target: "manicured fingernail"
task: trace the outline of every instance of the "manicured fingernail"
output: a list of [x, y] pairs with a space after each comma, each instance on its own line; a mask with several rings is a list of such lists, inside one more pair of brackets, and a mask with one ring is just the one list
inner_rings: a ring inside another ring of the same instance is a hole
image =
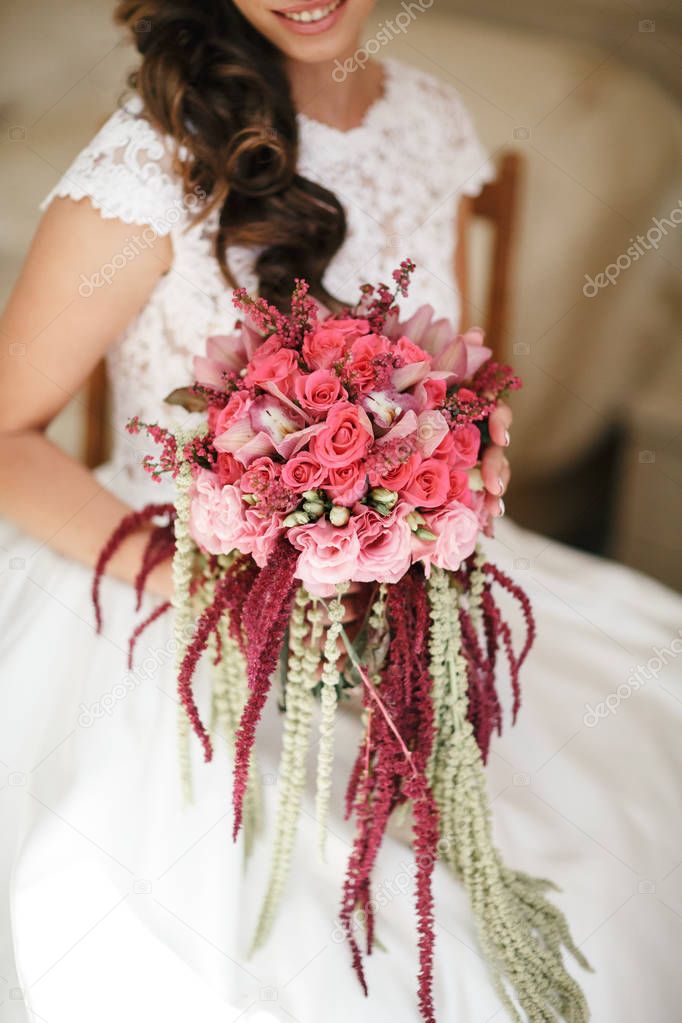
[[505, 512], [505, 504], [502, 498], [500, 498], [499, 501], [498, 505], [499, 513], [499, 517], [500, 517], [504, 516]]
[[509, 446], [510, 444], [510, 439], [511, 441], [509, 430], [505, 430], [504, 435], [504, 442], [505, 446]]
[[504, 483], [502, 479], [503, 478], [498, 478], [497, 481], [497, 491], [498, 495], [502, 495], [504, 492]]

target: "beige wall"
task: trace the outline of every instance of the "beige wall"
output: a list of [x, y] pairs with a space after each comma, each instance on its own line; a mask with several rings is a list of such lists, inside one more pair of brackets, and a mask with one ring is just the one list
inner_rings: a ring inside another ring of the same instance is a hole
[[[682, 582], [680, 541], [673, 523], [682, 517], [682, 417], [680, 413], [680, 374], [673, 361], [679, 342], [682, 229], [670, 229], [658, 247], [622, 271], [616, 283], [589, 299], [582, 292], [586, 274], [595, 275], [627, 251], [630, 238], [646, 232], [681, 200], [682, 127], [675, 97], [679, 27], [663, 0], [635, 10], [618, 0], [549, 5], [529, 0], [512, 6], [492, 0], [436, 2], [415, 16], [407, 31], [380, 51], [419, 65], [457, 85], [472, 110], [485, 143], [494, 154], [511, 145], [525, 155], [526, 169], [510, 354], [527, 384], [515, 407], [513, 514], [536, 528], [567, 538], [595, 537], [601, 520], [610, 529], [603, 538], [613, 553], [672, 582]], [[0, 68], [0, 156], [4, 177], [0, 263], [3, 293], [8, 290], [36, 222], [38, 201], [116, 103], [134, 58], [108, 20], [112, 4], [101, 0], [4, 0], [0, 20], [5, 53]], [[72, 449], [78, 442], [79, 410], [76, 405], [60, 422], [57, 435]], [[481, 238], [474, 239], [477, 301], [480, 307], [486, 247]], [[398, 2], [379, 6], [368, 26], [368, 38], [401, 7]]]

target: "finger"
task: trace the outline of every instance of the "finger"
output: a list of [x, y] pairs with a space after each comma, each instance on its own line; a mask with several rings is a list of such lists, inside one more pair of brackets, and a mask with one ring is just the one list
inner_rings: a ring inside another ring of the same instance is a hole
[[489, 448], [484, 454], [481, 465], [481, 474], [485, 488], [490, 494], [500, 498], [505, 491], [509, 481], [510, 475], [509, 464], [501, 448], [495, 446]]
[[509, 446], [510, 440], [510, 430], [513, 418], [511, 409], [506, 403], [501, 402], [489, 416], [488, 425], [490, 436], [494, 444], [503, 447]]
[[485, 505], [486, 509], [491, 516], [495, 518], [501, 518], [505, 513], [505, 507], [503, 497], [497, 497], [491, 494], [487, 494], [485, 500]]

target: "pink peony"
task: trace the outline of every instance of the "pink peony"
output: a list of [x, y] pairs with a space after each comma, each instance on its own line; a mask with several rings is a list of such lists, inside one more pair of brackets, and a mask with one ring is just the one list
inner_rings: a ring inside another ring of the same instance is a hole
[[359, 461], [328, 470], [328, 480], [324, 489], [335, 504], [351, 507], [364, 496], [367, 490], [367, 484], [365, 467], [363, 462]]
[[294, 393], [304, 410], [319, 418], [325, 415], [336, 402], [345, 399], [347, 395], [337, 375], [326, 369], [320, 369], [306, 375], [300, 374], [296, 376], [294, 383]]
[[384, 517], [373, 509], [364, 506], [353, 518], [360, 546], [356, 570], [353, 577], [354, 581], [374, 581], [382, 583], [397, 583], [409, 569], [411, 558], [411, 530], [404, 517], [405, 509], [398, 506], [391, 515]]
[[457, 503], [425, 516], [428, 529], [438, 538], [434, 541], [425, 541], [412, 534], [413, 561], [422, 561], [427, 579], [432, 565], [451, 571], [457, 571], [462, 563], [474, 551], [480, 527], [477, 515], [470, 509]]
[[322, 467], [315, 457], [310, 452], [302, 451], [290, 458], [282, 467], [282, 482], [294, 492], [299, 493], [319, 488], [326, 481], [326, 469]]
[[344, 402], [335, 405], [329, 414], [323, 428], [311, 441], [310, 449], [321, 464], [331, 468], [337, 468], [362, 459], [366, 454], [373, 439], [371, 423], [365, 411], [357, 406]]
[[445, 502], [450, 486], [450, 478], [447, 464], [443, 461], [434, 458], [430, 458], [422, 461], [409, 482], [401, 491], [402, 498], [415, 508], [436, 508]]
[[343, 529], [332, 525], [323, 517], [315, 523], [293, 528], [288, 533], [289, 540], [301, 553], [298, 559], [295, 575], [312, 595], [325, 597], [334, 595], [336, 583], [348, 581], [354, 577], [360, 551], [360, 544], [352, 517]]

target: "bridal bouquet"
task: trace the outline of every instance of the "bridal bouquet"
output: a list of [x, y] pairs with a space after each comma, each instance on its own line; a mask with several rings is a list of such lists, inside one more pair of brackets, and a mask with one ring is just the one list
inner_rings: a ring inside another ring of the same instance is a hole
[[[437, 859], [447, 862], [468, 891], [498, 991], [513, 1018], [587, 1020], [583, 994], [562, 964], [563, 945], [585, 964], [559, 911], [544, 897], [549, 884], [505, 866], [493, 842], [483, 773], [491, 736], [502, 727], [502, 705], [495, 683], [502, 655], [511, 687], [512, 718], [520, 707], [519, 671], [535, 636], [531, 608], [524, 592], [486, 558], [477, 542], [490, 529], [479, 466], [488, 439], [487, 420], [503, 393], [520, 386], [509, 367], [492, 362], [479, 330], [459, 336], [426, 305], [401, 323], [397, 299], [406, 294], [413, 264], [406, 260], [394, 274], [394, 286], [365, 286], [356, 309], [334, 316], [309, 297], [305, 282], [297, 282], [288, 315], [238, 289], [233, 298], [243, 317], [234, 334], [208, 338], [206, 356], [195, 359], [195, 382], [166, 399], [201, 415], [197, 427], [175, 432], [133, 420], [131, 430], [146, 429], [163, 447], [159, 459], [146, 458], [151, 475], [171, 472], [178, 488], [174, 505], [152, 505], [126, 518], [102, 552], [93, 588], [97, 610], [99, 578], [114, 548], [131, 529], [166, 515], [168, 522], [152, 530], [138, 581], [138, 595], [154, 565], [173, 552], [179, 696], [187, 719], [210, 761], [213, 729], [222, 725], [234, 739], [234, 835], [244, 826], [250, 843], [259, 813], [255, 742], [259, 719], [275, 684], [283, 711], [279, 800], [271, 872], [253, 943], [264, 943], [287, 884], [313, 731], [317, 728], [316, 807], [320, 851], [323, 855], [334, 765], [335, 714], [351, 689], [358, 690], [364, 710], [362, 734], [346, 792], [346, 813], [357, 825], [341, 898], [340, 919], [359, 981], [367, 992], [364, 957], [376, 942], [372, 874], [390, 816], [410, 813], [413, 833], [420, 1007], [423, 1020], [434, 1021], [432, 990], [434, 942], [432, 876]], [[213, 722], [202, 721], [193, 692], [194, 671], [207, 650], [213, 671]], [[527, 629], [519, 649], [498, 602], [502, 590], [518, 601]], [[360, 587], [366, 595], [366, 615], [352, 630], [344, 627], [344, 596]], [[168, 606], [162, 605], [135, 632], [134, 638]]]

